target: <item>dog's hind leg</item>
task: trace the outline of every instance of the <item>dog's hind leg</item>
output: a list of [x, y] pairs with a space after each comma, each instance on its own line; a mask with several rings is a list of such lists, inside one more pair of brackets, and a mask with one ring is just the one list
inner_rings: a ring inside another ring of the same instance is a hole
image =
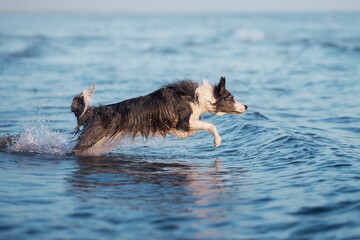
[[171, 134], [173, 136], [180, 138], [186, 138], [192, 136], [197, 132], [195, 131], [190, 131], [186, 132], [175, 129], [171, 129], [169, 132], [169, 134]]
[[216, 126], [210, 123], [199, 121], [201, 120], [192, 120], [194, 121], [190, 121], [189, 126], [190, 130], [193, 131], [201, 130], [205, 130], [214, 135], [214, 145], [216, 149], [221, 143], [221, 138], [217, 130]]

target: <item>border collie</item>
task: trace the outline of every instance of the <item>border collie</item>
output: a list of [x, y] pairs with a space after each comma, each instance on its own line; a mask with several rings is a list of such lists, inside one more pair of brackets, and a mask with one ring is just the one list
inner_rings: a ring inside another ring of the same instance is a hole
[[127, 135], [133, 138], [140, 136], [147, 139], [149, 135], [155, 136], [159, 135], [164, 137], [168, 134], [181, 138], [186, 138], [195, 134], [197, 130], [205, 130], [214, 135], [214, 142], [215, 148], [219, 146], [221, 142], [221, 138], [215, 125], [205, 122], [199, 120], [199, 117], [206, 112], [216, 115], [233, 114], [241, 114], [246, 111], [247, 106], [234, 100], [234, 96], [225, 88], [225, 78], [222, 76], [218, 85], [210, 84], [205, 80], [201, 83], [197, 83], [190, 80], [183, 80], [170, 84], [164, 86], [152, 93], [148, 95], [130, 99], [118, 103], [107, 105], [103, 105], [96, 107], [90, 107], [91, 101], [90, 97], [94, 92], [94, 82], [91, 88], [74, 97], [71, 107], [71, 111], [75, 114], [78, 124], [74, 132], [75, 135], [80, 132], [76, 145], [72, 151], [72, 154], [79, 155], [95, 155], [104, 148], [112, 143], [120, 140]]

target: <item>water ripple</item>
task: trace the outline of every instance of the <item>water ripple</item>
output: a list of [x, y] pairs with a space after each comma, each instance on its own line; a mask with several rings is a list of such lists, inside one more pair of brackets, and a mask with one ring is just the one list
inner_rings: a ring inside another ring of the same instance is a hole
[[[3, 135], [0, 139], [0, 231], [2, 239], [81, 239], [88, 235], [93, 239], [213, 239], [281, 239], [359, 239], [360, 186], [359, 99], [359, 40], [359, 13], [318, 13], [266, 14], [251, 14], [150, 15], [118, 14], [103, 15], [85, 14], [66, 14], [0, 15], [0, 131]], [[216, 124], [223, 143], [215, 150], [212, 134], [202, 130], [186, 140], [170, 136], [165, 139], [126, 140], [120, 148], [102, 157], [78, 157], [65, 155], [75, 145], [68, 139], [77, 122], [69, 107], [73, 97], [95, 82], [92, 105], [107, 104], [146, 94], [169, 82], [185, 78], [201, 80], [204, 76], [216, 84], [221, 76], [227, 77], [227, 88], [250, 108], [245, 114], [217, 116], [206, 114], [200, 120]]]

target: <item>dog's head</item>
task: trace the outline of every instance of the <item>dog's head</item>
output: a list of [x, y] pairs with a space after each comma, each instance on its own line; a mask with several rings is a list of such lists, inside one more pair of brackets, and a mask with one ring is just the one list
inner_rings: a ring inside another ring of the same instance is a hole
[[224, 77], [221, 77], [219, 84], [214, 88], [214, 96], [216, 100], [217, 101], [213, 104], [215, 108], [215, 112], [211, 112], [215, 115], [234, 114], [241, 114], [245, 112], [247, 108], [247, 106], [235, 100], [233, 95], [225, 88], [225, 84], [226, 80]]

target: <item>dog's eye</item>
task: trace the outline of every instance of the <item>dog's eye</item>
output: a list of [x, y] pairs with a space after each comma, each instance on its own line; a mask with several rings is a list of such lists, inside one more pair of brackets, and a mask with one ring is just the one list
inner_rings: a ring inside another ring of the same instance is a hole
[[226, 97], [226, 100], [230, 101], [234, 101], [234, 97], [231, 95], [230, 95]]

